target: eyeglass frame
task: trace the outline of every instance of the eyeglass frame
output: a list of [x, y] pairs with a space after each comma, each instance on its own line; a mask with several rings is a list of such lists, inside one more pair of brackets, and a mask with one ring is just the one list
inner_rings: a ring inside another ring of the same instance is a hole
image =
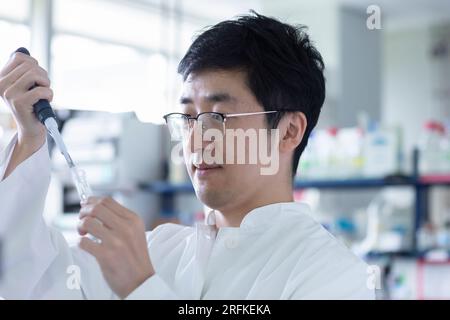
[[180, 115], [185, 117], [188, 121], [188, 130], [190, 130], [194, 127], [190, 125], [190, 120], [193, 120], [198, 121], [198, 117], [202, 115], [203, 114], [214, 114], [219, 115], [222, 119], [223, 130], [225, 131], [225, 125], [227, 118], [239, 117], [244, 116], [250, 116], [255, 115], [270, 114], [274, 113], [285, 112], [289, 110], [270, 110], [268, 111], [251, 112], [245, 113], [223, 113], [212, 111], [208, 111], [199, 113], [198, 115], [194, 117], [189, 114], [182, 113], [178, 112], [174, 112], [164, 115], [163, 117], [166, 123], [167, 126], [168, 124], [168, 120], [169, 116], [174, 115]]
[[185, 116], [188, 121], [193, 120], [198, 121], [198, 117], [199, 117], [203, 114], [214, 114], [219, 115], [222, 119], [222, 123], [225, 123], [227, 118], [230, 118], [244, 116], [258, 115], [274, 113], [283, 112], [280, 110], [273, 110], [269, 111], [252, 112], [244, 113], [223, 113], [211, 111], [203, 112], [199, 113], [198, 115], [194, 117], [189, 114], [175, 112], [164, 115], [163, 117], [166, 122], [167, 125], [169, 116], [174, 115], [178, 115]]

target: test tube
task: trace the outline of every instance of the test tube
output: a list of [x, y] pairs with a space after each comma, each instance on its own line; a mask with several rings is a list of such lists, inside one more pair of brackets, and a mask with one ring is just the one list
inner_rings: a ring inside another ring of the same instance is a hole
[[93, 195], [92, 191], [89, 184], [88, 183], [86, 178], [86, 174], [84, 170], [78, 168], [78, 167], [75, 166], [70, 169], [71, 171], [72, 177], [74, 182], [81, 201], [82, 202], [86, 202], [89, 197]]
[[[70, 170], [78, 193], [80, 198], [81, 202], [83, 202], [87, 201], [89, 197], [93, 195], [93, 193], [90, 186], [87, 181], [85, 171], [75, 166], [73, 166]], [[88, 233], [88, 237], [92, 240], [98, 243], [101, 243], [101, 241], [95, 237], [89, 234]]]

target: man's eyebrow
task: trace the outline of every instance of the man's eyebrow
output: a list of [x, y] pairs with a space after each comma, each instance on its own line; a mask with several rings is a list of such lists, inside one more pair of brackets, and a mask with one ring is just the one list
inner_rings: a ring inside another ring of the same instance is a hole
[[237, 100], [229, 94], [227, 93], [215, 93], [205, 96], [205, 98], [203, 98], [209, 102], [216, 102], [214, 103], [221, 102], [229, 102]]
[[193, 103], [193, 100], [191, 98], [185, 97], [180, 97], [179, 102], [181, 104], [189, 104]]
[[[236, 98], [227, 93], [213, 93], [205, 96], [203, 99], [210, 103], [227, 102], [231, 102], [236, 100]], [[179, 101], [181, 105], [182, 104], [192, 104], [193, 102], [192, 98], [186, 97], [180, 97]]]

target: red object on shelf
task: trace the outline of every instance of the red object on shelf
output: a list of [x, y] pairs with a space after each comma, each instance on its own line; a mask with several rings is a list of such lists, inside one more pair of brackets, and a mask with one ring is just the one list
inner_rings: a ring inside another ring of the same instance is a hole
[[294, 201], [300, 202], [304, 200], [304, 198], [305, 190], [295, 190], [293, 194], [294, 196]]
[[445, 134], [445, 128], [443, 124], [437, 121], [429, 120], [431, 121], [427, 121], [424, 126], [425, 128], [432, 131], [436, 131], [440, 134]]
[[450, 174], [437, 174], [435, 175], [429, 175], [421, 176], [419, 180], [424, 183], [450, 183]]
[[331, 136], [336, 137], [339, 131], [340, 130], [336, 127], [330, 127], [328, 130], [328, 132]]
[[[446, 300], [450, 299], [450, 296], [431, 296], [426, 294], [429, 289], [430, 284], [427, 279], [425, 275], [426, 273], [425, 268], [441, 267], [446, 268], [450, 273], [450, 260], [438, 261], [421, 259], [417, 261], [417, 299], [422, 300]], [[433, 271], [436, 272], [436, 270]]]

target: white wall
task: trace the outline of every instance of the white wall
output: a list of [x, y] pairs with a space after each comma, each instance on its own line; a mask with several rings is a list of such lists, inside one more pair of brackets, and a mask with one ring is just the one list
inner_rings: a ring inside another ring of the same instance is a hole
[[428, 119], [441, 117], [437, 109], [432, 107], [433, 103], [432, 76], [432, 62], [430, 56], [432, 41], [431, 31], [428, 25], [424, 25], [385, 31], [383, 39], [383, 77], [382, 122], [388, 125], [400, 125], [404, 131], [405, 150], [409, 152], [418, 139], [423, 123]]
[[262, 0], [262, 13], [266, 15], [274, 17], [286, 23], [307, 25], [308, 29], [308, 33], [310, 37], [323, 57], [327, 68], [334, 70], [339, 65], [339, 53], [338, 26], [339, 22], [338, 3], [332, 0], [301, 1], [295, 0], [286, 0], [280, 1], [266, 0]]
[[338, 125], [347, 127], [356, 125], [358, 114], [363, 112], [368, 115], [370, 119], [380, 121], [381, 89], [381, 40], [382, 30], [368, 30], [366, 23], [367, 15], [365, 10], [344, 7], [340, 9], [339, 34], [337, 35], [340, 45], [340, 75], [339, 80], [340, 94], [336, 116], [336, 121]]
[[295, 24], [302, 24], [308, 26], [308, 33], [324, 59], [327, 93], [326, 99], [319, 122], [318, 127], [337, 126], [353, 126], [357, 124], [357, 116], [360, 111], [365, 111], [371, 118], [379, 120], [380, 116], [381, 66], [381, 30], [368, 30], [366, 26], [367, 13], [364, 8], [354, 8], [342, 7], [338, 1], [324, 0], [311, 2], [307, 1], [287, 1], [279, 2], [267, 0], [264, 4], [264, 14], [275, 16], [284, 22]]

